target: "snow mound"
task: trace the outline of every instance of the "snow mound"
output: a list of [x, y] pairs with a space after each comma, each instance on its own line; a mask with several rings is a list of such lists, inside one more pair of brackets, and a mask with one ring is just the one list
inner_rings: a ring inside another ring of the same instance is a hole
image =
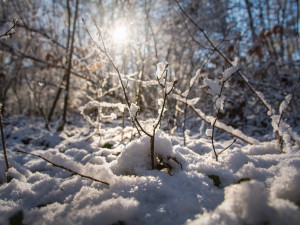
[[[230, 225], [246, 224], [298, 224], [300, 217], [297, 213], [297, 207], [286, 202], [276, 200], [272, 202], [272, 206], [268, 204], [268, 194], [262, 182], [254, 181], [234, 185], [225, 188], [225, 198], [222, 204], [219, 205], [213, 212], [205, 213], [202, 215], [198, 215], [194, 221], [188, 220], [186, 224], [193, 225], [198, 225], [203, 224], [207, 225], [220, 224], [232, 224]], [[291, 216], [287, 222], [286, 218], [287, 214]]]
[[284, 163], [285, 165], [281, 167], [280, 168], [280, 175], [275, 177], [275, 178], [271, 187], [271, 195], [274, 197], [285, 199], [295, 203], [299, 206], [300, 206], [300, 173], [299, 174], [300, 161], [299, 159], [295, 159], [293, 160], [292, 160], [288, 163]]
[[246, 164], [248, 163], [249, 159], [245, 153], [240, 150], [235, 150], [237, 151], [229, 152], [228, 154], [224, 154], [223, 160], [224, 158], [224, 164], [228, 166], [230, 168], [235, 171], [237, 171]]
[[[143, 171], [151, 169], [150, 154], [150, 137], [144, 136], [139, 139], [132, 142], [128, 144], [118, 157], [116, 161], [113, 163], [112, 168], [113, 171], [118, 174], [124, 174], [128, 175], [133, 174], [139, 174]], [[155, 155], [160, 155], [163, 159], [167, 159], [168, 156], [172, 156], [173, 148], [171, 140], [167, 134], [162, 131], [158, 130], [155, 135], [154, 148]]]
[[230, 186], [225, 189], [225, 200], [214, 211], [210, 213], [206, 213], [201, 216], [199, 214], [199, 218], [188, 224], [194, 225], [203, 224], [233, 224], [264, 224], [266, 215], [270, 209], [267, 204], [267, 196], [265, 192], [263, 183], [255, 181], [247, 182], [238, 185], [234, 185]]
[[258, 155], [273, 154], [277, 154], [280, 152], [277, 149], [277, 145], [276, 141], [271, 141], [273, 142], [268, 142], [262, 143], [255, 145], [249, 145], [244, 148], [245, 153], [247, 153], [249, 155]]

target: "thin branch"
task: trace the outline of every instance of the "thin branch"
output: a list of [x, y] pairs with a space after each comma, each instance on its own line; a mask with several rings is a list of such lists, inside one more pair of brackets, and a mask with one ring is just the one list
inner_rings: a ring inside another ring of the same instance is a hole
[[130, 102], [126, 92], [125, 87], [122, 80], [120, 72], [114, 61], [108, 52], [106, 46], [104, 39], [102, 35], [102, 33], [99, 27], [95, 24], [96, 27], [98, 31], [101, 41], [103, 45], [103, 49], [98, 43], [97, 44], [91, 35], [89, 31], [85, 22], [84, 18], [82, 18], [83, 24], [84, 22], [85, 29], [88, 35], [92, 41], [95, 46], [103, 53], [104, 53], [111, 63], [117, 73], [118, 77], [119, 77], [119, 81], [121, 85], [125, 99], [126, 102], [128, 107], [130, 108]]
[[157, 43], [154, 32], [153, 28], [151, 24], [149, 16], [150, 12], [150, 8], [147, 8], [147, 2], [146, 0], [144, 1], [145, 13], [147, 22], [150, 29], [151, 35], [154, 43], [154, 47], [155, 53], [156, 63], [160, 62], [159, 61], [158, 54], [157, 46]]
[[230, 144], [225, 148], [218, 153], [219, 156], [222, 152], [223, 152], [229, 148], [235, 143], [237, 139], [234, 139], [232, 143]]
[[[70, 86], [71, 72], [72, 64], [72, 60], [74, 48], [74, 42], [76, 29], [76, 25], [78, 14], [79, 0], [76, 0], [75, 7], [75, 13], [73, 22], [72, 33], [68, 40], [68, 45], [70, 45], [69, 50], [68, 60], [66, 74], [65, 72], [66, 78], [66, 83], [64, 95], [64, 103], [62, 119], [62, 123], [58, 129], [58, 131], [62, 131], [64, 128], [65, 123], [67, 122], [67, 118], [68, 104], [70, 94], [69, 92]], [[68, 9], [69, 11], [69, 7], [68, 5]], [[66, 1], [69, 2], [69, 0]]]
[[[294, 87], [291, 94], [292, 94], [291, 101], [290, 99], [289, 105], [294, 97], [295, 93], [295, 92], [297, 88], [298, 84], [299, 86], [300, 80], [300, 76], [299, 76], [295, 86]], [[284, 113], [284, 109], [280, 114], [280, 117], [278, 123], [278, 128], [279, 126], [281, 121]]]
[[[222, 152], [217, 153], [216, 149], [215, 148], [214, 141], [214, 137], [215, 125], [218, 119], [218, 116], [221, 110], [221, 106], [220, 108], [219, 106], [216, 114], [216, 116], [212, 125], [212, 132], [211, 141], [213, 150], [215, 155], [216, 161], [218, 161], [218, 156], [229, 147], [226, 148], [221, 151]], [[223, 79], [222, 83], [219, 94], [218, 93], [218, 97], [216, 101], [222, 96], [223, 89], [225, 85], [225, 84], [232, 76], [238, 72], [238, 71], [232, 74], [224, 80]], [[234, 143], [233, 141], [232, 145]]]
[[[172, 86], [170, 90], [166, 91], [167, 77], [167, 67], [166, 65], [162, 73], [161, 78], [165, 72], [165, 77], [164, 84], [161, 83], [159, 78], [157, 81], [162, 88], [164, 92], [163, 108], [162, 108], [159, 116], [157, 119], [156, 123], [153, 124], [153, 129], [152, 133], [148, 132], [142, 127], [137, 118], [137, 112], [134, 117], [135, 118], [131, 117], [132, 122], [139, 134], [141, 134], [140, 133], [139, 129], [148, 136], [150, 137], [150, 151], [151, 163], [152, 169], [155, 169], [154, 160], [155, 162], [154, 154], [154, 150], [155, 132], [161, 120], [166, 102], [167, 97], [171, 92], [174, 88], [174, 87], [177, 82], [177, 80], [174, 81]], [[117, 73], [119, 79], [128, 108], [130, 109], [131, 105], [128, 97], [126, 91], [120, 72], [118, 68], [113, 59], [108, 52], [102, 33], [100, 29], [96, 24], [94, 21], [94, 23], [96, 27], [99, 34], [102, 46], [95, 42], [88, 29], [84, 19], [82, 18], [85, 28], [86, 31], [93, 43], [102, 53], [104, 53], [109, 60], [113, 67]]]
[[[226, 61], [229, 65], [234, 66], [230, 59], [225, 56], [211, 40], [206, 33], [204, 29], [197, 24], [185, 11], [180, 5], [177, 0], [174, 0], [180, 10], [190, 21], [204, 36], [205, 38], [214, 50]], [[268, 111], [272, 114], [273, 114], [272, 108], [270, 106], [257, 92], [248, 81], [246, 77], [239, 71], [238, 73], [241, 79], [245, 82], [248, 87], [255, 95], [262, 104], [266, 109]]]
[[13, 20], [13, 24], [4, 34], [0, 34], [0, 38], [7, 36], [9, 36], [15, 33], [16, 32], [10, 32], [15, 28], [16, 24], [17, 26], [18, 20]]
[[[285, 110], [282, 110], [280, 113], [278, 122], [277, 123], [277, 128], [274, 133], [275, 135], [275, 139], [276, 139], [278, 144], [278, 148], [280, 152], [283, 152], [283, 148], [285, 143], [285, 140], [283, 138], [282, 132], [281, 134], [279, 127], [280, 129], [280, 124], [282, 120]], [[295, 93], [296, 90], [300, 80], [300, 76], [299, 76], [295, 86], [294, 87], [291, 94], [291, 98], [287, 106], [289, 105], [294, 97]], [[286, 101], [286, 100], [287, 99], [283, 100]], [[280, 111], [280, 108], [279, 109]]]
[[33, 32], [39, 34], [43, 37], [47, 39], [53, 43], [54, 44], [64, 49], [66, 49], [66, 46], [63, 45], [56, 40], [55, 40], [51, 37], [42, 29], [39, 30], [35, 28], [31, 27], [30, 27], [26, 24], [25, 23], [21, 23], [20, 25], [20, 22], [17, 26], [18, 28], [22, 28], [31, 32]]
[[186, 146], [186, 133], [185, 135], [186, 127], [186, 117], [188, 105], [187, 104], [188, 97], [191, 92], [192, 88], [194, 85], [196, 81], [199, 77], [201, 72], [208, 61], [209, 58], [213, 55], [214, 51], [209, 54], [208, 54], [207, 58], [203, 63], [198, 74], [195, 78], [191, 78], [194, 79], [192, 83], [189, 86], [189, 88], [186, 96], [185, 97], [185, 101], [186, 99], [185, 104], [184, 112], [183, 127], [183, 134], [184, 146]]
[[[173, 83], [172, 87], [169, 92], [166, 92], [166, 87], [163, 88], [165, 89], [163, 103], [160, 113], [160, 114], [155, 125], [154, 126], [154, 133], [157, 127], [159, 123], [160, 124], [164, 110], [166, 102], [168, 96], [172, 91], [174, 89], [175, 85], [177, 82], [177, 81], [176, 79]], [[167, 75], [166, 76], [165, 80], [167, 80]], [[167, 72], [166, 70], [166, 75], [167, 73]]]
[[[34, 57], [36, 56], [29, 55], [17, 49], [15, 49], [9, 45], [3, 42], [0, 42], [0, 46], [2, 50], [6, 51], [13, 55], [26, 58], [31, 60], [45, 65], [46, 66], [48, 66], [54, 68], [66, 70], [67, 68], [64, 66], [57, 65], [53, 63], [50, 63], [45, 61], [40, 58]], [[91, 82], [94, 83], [91, 79], [86, 78], [82, 75], [81, 75], [73, 70], [74, 71], [71, 71], [72, 74], [80, 78]]]
[[[123, 92], [127, 106], [130, 108], [130, 102], [128, 97], [126, 91], [125, 87], [123, 83], [119, 69], [110, 55], [107, 50], [105, 42], [103, 38], [102, 33], [99, 27], [96, 25], [98, 31], [100, 36], [101, 41], [103, 45], [103, 49], [98, 43], [97, 44], [91, 35], [88, 29], [84, 19], [82, 17], [82, 20], [85, 26], [85, 29], [90, 38], [95, 46], [102, 52], [106, 55], [110, 62], [117, 73]], [[141, 129], [143, 133], [147, 134], [146, 135], [151, 137], [151, 134], [146, 131], [141, 125], [138, 120], [136, 116], [135, 118], [131, 118], [132, 122], [136, 128], [139, 134], [140, 135], [141, 135], [139, 129]]]
[[34, 97], [34, 99], [40, 112], [46, 123], [48, 122], [46, 121], [48, 121], [46, 116], [42, 108], [41, 103], [41, 102], [37, 96], [35, 91], [31, 85], [29, 80], [28, 79], [27, 75], [25, 73], [25, 80], [28, 86]]
[[217, 121], [217, 115], [216, 118], [215, 118], [212, 126], [212, 130], [211, 141], [213, 150], [215, 155], [216, 161], [218, 161], [218, 156], [217, 152], [215, 148], [214, 141], [214, 133], [215, 125]]
[[84, 178], [90, 179], [90, 180], [104, 184], [109, 185], [109, 183], [105, 182], [89, 176], [85, 175], [82, 174], [65, 167], [52, 162], [44, 157], [43, 156], [32, 153], [26, 152], [21, 150], [17, 150], [16, 152], [26, 154], [37, 157], [51, 164], [52, 166], [57, 167], [72, 173], [73, 174], [80, 176]]
[[[222, 131], [223, 131], [240, 140], [251, 145], [253, 145], [259, 143], [259, 141], [253, 138], [249, 137], [248, 137], [239, 130], [232, 128], [232, 127], [218, 121], [216, 121], [215, 127]], [[208, 124], [211, 125], [211, 119], [204, 114], [201, 110], [196, 108], [191, 104], [188, 102], [187, 101], [188, 106], [204, 121]], [[185, 99], [182, 98], [178, 96], [177, 98], [176, 95], [173, 95], [177, 101], [184, 103], [186, 103]]]
[[0, 104], [0, 123], [1, 139], [2, 143], [3, 151], [4, 156], [6, 165], [6, 172], [7, 172], [10, 166], [9, 165], [7, 156], [6, 147], [4, 136], [4, 134], [2, 120], [1, 106], [2, 107]]

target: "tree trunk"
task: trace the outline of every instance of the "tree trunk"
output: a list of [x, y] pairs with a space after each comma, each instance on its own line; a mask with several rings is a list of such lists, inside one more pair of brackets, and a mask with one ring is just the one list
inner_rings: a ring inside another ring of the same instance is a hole
[[73, 45], [74, 47], [74, 40], [76, 27], [76, 23], [77, 19], [78, 11], [79, 0], [76, 0], [76, 6], [73, 24], [72, 36], [71, 40], [69, 57], [68, 58], [68, 65], [66, 73], [66, 87], [64, 95], [64, 104], [62, 124], [58, 129], [58, 131], [59, 131], [63, 130], [64, 126], [67, 121], [67, 114], [68, 104], [70, 84], [70, 79], [72, 63], [73, 49], [74, 51]]
[[[59, 98], [63, 88], [64, 83], [66, 79], [66, 73], [67, 71], [65, 70], [62, 80], [57, 91], [51, 108], [47, 118], [46, 125], [46, 127], [49, 131], [49, 123], [50, 123], [55, 109]], [[67, 0], [67, 4], [68, 18], [68, 32], [67, 37], [66, 54], [70, 53], [69, 52], [70, 45], [71, 33], [71, 12], [69, 2], [69, 0]]]
[[246, 5], [249, 19], [249, 24], [251, 31], [253, 43], [255, 41], [257, 37], [254, 26], [252, 13], [251, 8], [251, 4], [253, 4], [248, 1], [250, 0], [245, 0]]

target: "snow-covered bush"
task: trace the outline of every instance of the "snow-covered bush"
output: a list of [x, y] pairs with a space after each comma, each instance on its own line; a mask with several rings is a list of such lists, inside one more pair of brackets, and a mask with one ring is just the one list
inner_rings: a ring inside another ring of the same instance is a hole
[[93, 100], [93, 101], [88, 102], [87, 104], [79, 108], [81, 114], [87, 121], [90, 125], [94, 127], [94, 131], [92, 135], [98, 134], [101, 138], [101, 128], [102, 124], [106, 121], [111, 121], [118, 118], [116, 114], [112, 112], [108, 115], [104, 114], [103, 109], [104, 108], [109, 108], [111, 111], [117, 108], [124, 118], [125, 110], [126, 105], [119, 103], [110, 103], [98, 101]]
[[100, 43], [96, 42], [91, 35], [86, 25], [84, 19], [83, 21], [85, 25], [86, 31], [93, 43], [97, 48], [101, 52], [105, 55], [112, 65], [118, 77], [119, 83], [122, 89], [124, 98], [130, 115], [131, 121], [133, 125], [136, 129], [140, 136], [142, 133], [149, 137], [150, 149], [151, 168], [155, 169], [157, 165], [155, 153], [155, 147], [156, 131], [158, 130], [162, 120], [163, 115], [166, 109], [166, 102], [168, 97], [174, 89], [175, 85], [178, 81], [175, 77], [169, 77], [168, 70], [168, 65], [169, 65], [167, 61], [157, 63], [156, 78], [158, 86], [161, 88], [163, 97], [158, 99], [158, 106], [159, 104], [158, 115], [152, 124], [148, 122], [152, 120], [147, 120], [146, 124], [147, 125], [143, 126], [141, 121], [138, 116], [139, 107], [134, 103], [130, 101], [128, 91], [126, 88], [125, 83], [127, 82], [126, 77], [122, 76], [118, 67], [114, 60], [109, 53], [101, 30], [95, 23], [100, 39]]

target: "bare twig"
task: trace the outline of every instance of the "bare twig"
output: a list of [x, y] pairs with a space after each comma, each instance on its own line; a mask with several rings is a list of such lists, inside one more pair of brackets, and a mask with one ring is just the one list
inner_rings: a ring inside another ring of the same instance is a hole
[[65, 167], [52, 162], [44, 157], [43, 156], [32, 153], [26, 152], [21, 150], [17, 150], [16, 152], [26, 154], [37, 157], [51, 164], [52, 166], [60, 168], [72, 173], [73, 174], [80, 176], [84, 178], [90, 179], [90, 180], [104, 184], [109, 185], [109, 183], [105, 182], [89, 176], [85, 175], [82, 174]]
[[[240, 140], [251, 145], [253, 145], [259, 143], [259, 141], [253, 138], [249, 137], [248, 137], [239, 130], [235, 129], [232, 127], [218, 121], [216, 121], [215, 126], [217, 128], [222, 131], [223, 131]], [[201, 110], [196, 108], [191, 104], [190, 105], [189, 100], [187, 103], [190, 108], [205, 122], [210, 125], [211, 125], [212, 121], [211, 118], [206, 116]], [[177, 98], [174, 94], [174, 96], [177, 101], [184, 103], [186, 102], [186, 100], [178, 96]]]
[[8, 37], [15, 33], [16, 32], [10, 32], [15, 28], [16, 24], [17, 26], [18, 20], [13, 20], [13, 24], [4, 34], [0, 34], [0, 38], [4, 37]]
[[61, 131], [64, 129], [64, 126], [67, 121], [67, 114], [69, 97], [70, 93], [69, 94], [70, 84], [71, 72], [72, 64], [72, 60], [74, 48], [74, 43], [76, 27], [76, 23], [78, 15], [79, 0], [76, 0], [75, 7], [75, 13], [74, 17], [73, 24], [72, 32], [70, 41], [70, 47], [69, 51], [67, 68], [66, 73], [66, 85], [64, 95], [64, 103], [62, 119], [62, 123], [58, 129], [56, 130]]
[[[106, 46], [105, 42], [103, 38], [102, 33], [99, 27], [96, 25], [103, 47], [102, 47], [97, 43], [95, 41], [91, 35], [88, 29], [84, 19], [82, 17], [82, 20], [85, 26], [85, 29], [90, 38], [95, 46], [103, 53], [104, 53], [109, 60], [113, 67], [117, 73], [119, 79], [126, 103], [129, 109], [130, 107], [130, 103], [125, 87], [121, 77], [120, 71], [118, 67], [108, 52]], [[139, 129], [141, 129], [147, 136], [151, 136], [150, 135], [140, 124], [136, 117], [135, 118], [131, 118], [133, 124], [136, 128], [139, 134], [140, 136], [141, 134]]]
[[0, 103], [0, 123], [1, 139], [2, 143], [3, 151], [4, 156], [6, 165], [6, 172], [7, 172], [10, 166], [9, 165], [7, 156], [6, 147], [4, 136], [4, 133], [2, 123], [2, 118], [1, 107], [2, 107]]
[[229, 148], [235, 143], [237, 139], [235, 138], [232, 143], [231, 143], [226, 147], [217, 154], [219, 155], [223, 152]]
[[187, 104], [188, 97], [196, 81], [199, 77], [201, 72], [208, 61], [208, 60], [212, 55], [214, 52], [214, 51], [210, 53], [207, 58], [203, 63], [198, 74], [196, 76], [193, 81], [189, 86], [187, 93], [187, 95], [185, 97], [186, 102], [185, 103], [184, 113], [183, 128], [183, 132], [184, 146], [186, 146], [186, 133], [185, 135], [186, 127], [186, 118], [188, 105]]
[[[180, 10], [191, 23], [200, 31], [211, 46], [229, 65], [234, 66], [230, 59], [224, 55], [212, 41], [206, 33], [204, 29], [197, 24], [185, 11], [180, 5], [177, 0], [174, 0], [176, 4]], [[262, 104], [266, 109], [268, 111], [272, 114], [273, 114], [273, 111], [271, 107], [260, 95], [255, 89], [248, 81], [246, 77], [240, 72], [242, 71], [238, 71], [238, 74], [243, 81], [254, 94], [257, 98]]]
[[[216, 161], [218, 161], [218, 156], [232, 145], [235, 141], [235, 139], [232, 144], [222, 150], [221, 150], [218, 154], [215, 148], [214, 141], [214, 136], [215, 126], [218, 119], [218, 116], [221, 110], [221, 106], [220, 108], [219, 106], [216, 114], [216, 116], [212, 125], [212, 132], [211, 141], [213, 150], [215, 155]], [[221, 86], [220, 91], [217, 97], [218, 97], [217, 99], [221, 97], [222, 95], [223, 89], [226, 82], [235, 74], [236, 74], [236, 72], [232, 74], [222, 81], [222, 85]]]
[[[165, 106], [167, 98], [173, 90], [177, 81], [177, 80], [174, 81], [170, 90], [167, 90], [166, 83], [167, 85], [167, 66], [169, 65], [165, 65], [165, 66], [160, 77], [162, 78], [158, 79], [157, 78], [158, 83], [161, 87], [163, 90], [163, 103], [162, 108], [158, 117], [156, 121], [153, 125], [153, 130], [149, 132], [144, 128], [142, 126], [139, 121], [137, 117], [137, 113], [133, 116], [132, 114], [131, 119], [131, 120], [138, 132], [141, 136], [140, 130], [146, 135], [150, 137], [150, 151], [151, 163], [152, 169], [155, 169], [155, 156], [154, 151], [155, 133], [157, 128], [161, 121]], [[107, 49], [102, 33], [100, 29], [96, 24], [94, 21], [94, 23], [97, 29], [101, 42], [102, 47], [96, 42], [95, 41], [91, 35], [88, 29], [84, 19], [82, 17], [82, 20], [85, 26], [85, 29], [90, 38], [95, 46], [103, 53], [104, 53], [112, 65], [114, 69], [117, 73], [121, 87], [122, 88], [125, 100], [128, 107], [130, 110], [131, 105], [121, 76], [120, 71], [118, 67], [111, 56], [110, 55]], [[164, 79], [164, 84], [160, 82]]]
[[[26, 54], [26, 53], [14, 48], [7, 44], [3, 42], [0, 42], [1, 51], [2, 50], [8, 52], [13, 55], [20, 57], [23, 57], [42, 64], [46, 66], [44, 67], [49, 67], [61, 69], [65, 70], [68, 69], [64, 66], [59, 65], [52, 63], [47, 62], [41, 59], [31, 55]], [[80, 78], [88, 81], [93, 82], [92, 80], [87, 78], [82, 75], [81, 75], [73, 70], [74, 71], [71, 71], [72, 74]]]
[[25, 78], [26, 82], [28, 85], [28, 86], [34, 97], [34, 99], [40, 112], [44, 119], [46, 123], [47, 124], [48, 124], [46, 115], [45, 114], [42, 108], [40, 99], [37, 97], [39, 96], [37, 96], [35, 91], [31, 85], [29, 80], [28, 79], [27, 75], [25, 73]]
[[151, 35], [154, 43], [154, 47], [156, 62], [157, 64], [159, 61], [157, 46], [157, 43], [154, 32], [153, 27], [151, 24], [149, 16], [150, 12], [150, 8], [147, 7], [147, 1], [145, 0], [144, 2], [145, 14], [148, 25], [150, 29]]
[[[277, 139], [278, 150], [281, 152], [283, 152], [283, 149], [285, 142], [283, 138], [283, 136], [280, 131], [280, 124], [282, 120], [285, 110], [282, 110], [280, 113], [279, 118], [277, 124], [277, 128], [274, 133], [275, 137], [276, 141]], [[295, 86], [294, 87], [291, 94], [291, 98], [287, 104], [287, 106], [289, 105], [294, 97], [296, 89], [299, 84], [300, 78], [300, 76], [299, 76]], [[280, 112], [280, 108], [279, 106], [279, 110]], [[287, 99], [283, 100], [286, 101], [286, 100]]]

